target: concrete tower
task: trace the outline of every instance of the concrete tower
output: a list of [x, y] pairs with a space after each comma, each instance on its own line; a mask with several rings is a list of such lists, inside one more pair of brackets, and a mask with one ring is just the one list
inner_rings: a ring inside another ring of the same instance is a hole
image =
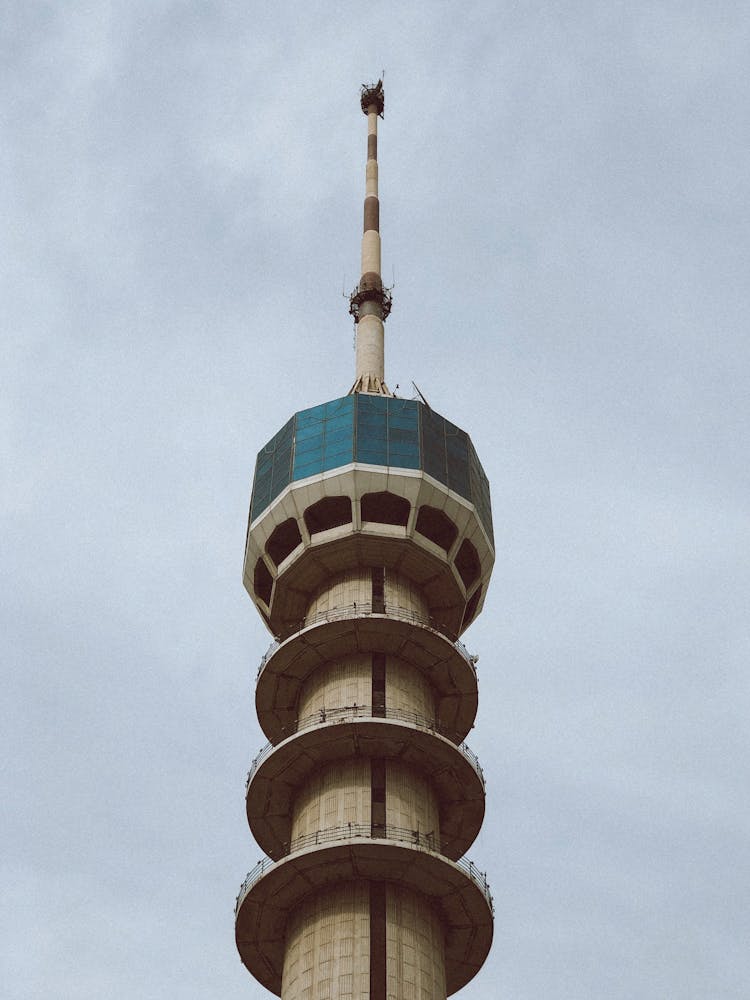
[[392, 300], [381, 279], [376, 127], [385, 107], [381, 81], [362, 88], [361, 105], [369, 124], [361, 279], [349, 302], [357, 328], [356, 380], [348, 395], [294, 414], [259, 453], [255, 471], [244, 566], [244, 584], [275, 639], [259, 665], [256, 690], [257, 715], [269, 742], [253, 761], [246, 788], [247, 817], [254, 837], [266, 855], [243, 883], [236, 904], [236, 942], [242, 961], [258, 981], [285, 1000], [443, 1000], [469, 982], [484, 962], [492, 939], [492, 901], [484, 875], [464, 857], [479, 832], [484, 813], [485, 780], [476, 757], [464, 743], [477, 713], [476, 662], [457, 638], [481, 610], [494, 559], [489, 485], [468, 435], [422, 402], [393, 397], [384, 379], [383, 328]]

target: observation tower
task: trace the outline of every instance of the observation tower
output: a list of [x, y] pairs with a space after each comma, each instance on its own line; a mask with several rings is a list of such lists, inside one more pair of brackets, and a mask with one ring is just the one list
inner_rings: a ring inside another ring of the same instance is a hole
[[361, 106], [368, 124], [361, 278], [349, 301], [356, 328], [356, 377], [349, 394], [294, 414], [257, 455], [244, 564], [244, 584], [275, 640], [260, 662], [256, 687], [256, 712], [268, 742], [253, 761], [246, 785], [247, 818], [254, 837], [266, 855], [242, 884], [236, 905], [236, 943], [243, 963], [260, 983], [285, 1000], [444, 1000], [469, 982], [483, 965], [492, 941], [493, 909], [486, 877], [465, 856], [478, 834], [484, 816], [485, 784], [480, 763], [464, 741], [474, 723], [478, 699], [476, 661], [458, 639], [481, 610], [494, 560], [489, 485], [468, 434], [420, 401], [396, 398], [386, 385], [384, 370], [384, 323], [391, 309], [391, 292], [382, 285], [378, 190], [377, 127], [385, 109], [382, 82], [361, 87]]

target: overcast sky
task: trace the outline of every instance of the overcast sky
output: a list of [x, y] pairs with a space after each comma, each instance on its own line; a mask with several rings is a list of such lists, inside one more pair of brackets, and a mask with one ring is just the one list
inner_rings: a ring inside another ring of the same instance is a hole
[[488, 776], [487, 821], [469, 856], [488, 873], [497, 907], [494, 950], [462, 1000], [746, 1000], [750, 980], [749, 545], [750, 13], [743, 2], [316, 3], [7, 0], [0, 14], [1, 323], [2, 631], [4, 641], [1, 977], [8, 1000], [262, 1000], [270, 995], [242, 968], [233, 943], [233, 902], [241, 881], [260, 856], [244, 820], [244, 774], [263, 740], [252, 706], [255, 669], [270, 640], [240, 582], [254, 455], [294, 411], [344, 394], [354, 379], [353, 331], [342, 294], [357, 282], [366, 141], [358, 87], [386, 70], [386, 113], [379, 140], [384, 276], [396, 284], [386, 346], [386, 378], [409, 397], [413, 378], [434, 408], [470, 432], [491, 483], [498, 562], [483, 614], [465, 638], [480, 657], [480, 714], [469, 740]]

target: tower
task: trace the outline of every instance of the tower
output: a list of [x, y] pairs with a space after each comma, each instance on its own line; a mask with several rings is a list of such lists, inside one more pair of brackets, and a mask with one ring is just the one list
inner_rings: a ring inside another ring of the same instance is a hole
[[287, 1000], [441, 1000], [471, 981], [486, 958], [492, 939], [492, 902], [486, 879], [464, 855], [478, 834], [484, 815], [485, 784], [479, 761], [463, 741], [474, 724], [478, 698], [476, 661], [457, 638], [481, 610], [494, 559], [489, 484], [468, 435], [421, 401], [396, 398], [385, 383], [383, 333], [392, 298], [381, 277], [376, 126], [384, 111], [383, 82], [361, 88], [361, 104], [368, 126], [361, 278], [349, 301], [356, 328], [356, 379], [348, 395], [294, 414], [257, 455], [244, 564], [244, 584], [275, 639], [259, 666], [256, 687], [257, 718], [269, 742], [253, 761], [246, 787], [247, 816], [253, 835], [266, 855], [243, 883], [236, 904], [236, 942], [243, 963], [266, 988]]

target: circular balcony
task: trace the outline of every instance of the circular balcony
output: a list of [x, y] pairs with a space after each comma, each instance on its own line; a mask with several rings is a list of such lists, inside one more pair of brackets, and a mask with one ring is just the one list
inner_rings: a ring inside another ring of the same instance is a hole
[[427, 775], [436, 793], [440, 811], [440, 839], [434, 848], [452, 859], [459, 858], [468, 850], [478, 834], [484, 817], [485, 799], [484, 777], [478, 759], [465, 744], [458, 745], [440, 732], [436, 722], [405, 711], [385, 710], [384, 716], [374, 716], [370, 706], [347, 706], [321, 711], [301, 721], [281, 743], [264, 747], [253, 762], [246, 785], [246, 807], [250, 828], [261, 849], [273, 858], [280, 858], [289, 851], [292, 804], [295, 793], [310, 774], [329, 762], [358, 756], [393, 759]]
[[352, 879], [396, 883], [421, 895], [439, 912], [445, 931], [445, 963], [448, 996], [465, 986], [476, 974], [487, 957], [493, 936], [493, 902], [485, 876], [468, 860], [450, 861], [438, 853], [429, 837], [418, 832], [389, 826], [373, 834], [370, 827], [353, 824], [320, 831], [292, 842], [290, 853], [280, 861], [263, 860], [249, 873], [239, 892], [235, 910], [236, 943], [244, 966], [270, 991], [280, 996], [286, 922], [289, 912], [307, 895], [329, 884]]
[[442, 731], [454, 733], [458, 742], [465, 738], [475, 721], [478, 699], [476, 661], [462, 644], [446, 634], [429, 618], [409, 609], [387, 605], [385, 613], [373, 612], [371, 604], [353, 603], [311, 617], [283, 641], [272, 644], [259, 666], [256, 690], [256, 708], [260, 724], [267, 738], [276, 744], [295, 725], [298, 699], [302, 683], [316, 668], [348, 654], [378, 652], [397, 657], [411, 664], [427, 676], [437, 695], [437, 723]]

